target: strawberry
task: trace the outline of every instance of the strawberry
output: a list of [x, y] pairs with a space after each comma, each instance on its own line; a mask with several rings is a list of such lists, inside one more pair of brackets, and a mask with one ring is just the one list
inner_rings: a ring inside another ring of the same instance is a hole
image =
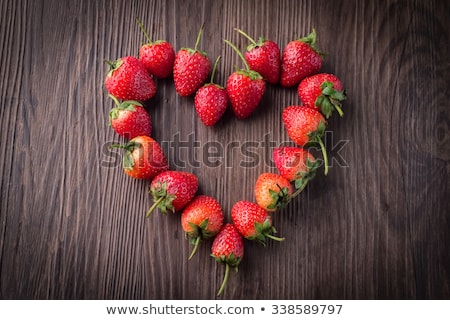
[[110, 123], [117, 134], [124, 137], [128, 140], [140, 135], [151, 136], [152, 125], [150, 116], [141, 103], [137, 101], [131, 100], [123, 101], [121, 104], [116, 97], [109, 95], [115, 103], [116, 107], [112, 109], [109, 114], [110, 118]]
[[274, 173], [263, 173], [259, 175], [259, 176], [255, 184], [254, 190], [257, 204], [266, 211], [271, 212], [284, 208], [290, 200], [292, 196], [293, 192], [293, 187], [290, 181], [278, 174]]
[[216, 236], [212, 244], [211, 252], [211, 256], [218, 262], [226, 265], [225, 275], [222, 282], [221, 286], [217, 294], [219, 296], [224, 290], [229, 277], [229, 273], [230, 267], [235, 269], [236, 273], [238, 271], [238, 267], [243, 258], [244, 254], [244, 243], [242, 237], [234, 225], [230, 223], [226, 223], [222, 228]]
[[198, 115], [201, 121], [207, 126], [213, 126], [222, 116], [226, 110], [229, 101], [227, 93], [225, 88], [217, 84], [213, 83], [215, 73], [220, 57], [220, 55], [216, 60], [212, 71], [210, 83], [206, 84], [197, 90], [194, 101], [195, 108]]
[[150, 74], [157, 78], [167, 78], [172, 74], [175, 57], [175, 52], [172, 46], [168, 41], [162, 40], [152, 41], [149, 35], [146, 31], [142, 23], [139, 19], [136, 19], [139, 26], [148, 41], [140, 47], [139, 56], [140, 61], [142, 62]]
[[243, 62], [246, 69], [241, 69], [233, 73], [228, 77], [227, 82], [226, 89], [231, 103], [232, 109], [238, 119], [243, 119], [248, 117], [252, 114], [259, 104], [264, 94], [266, 86], [262, 77], [258, 72], [251, 70], [248, 64], [242, 54], [232, 43], [227, 40], [224, 41], [235, 50]]
[[174, 63], [173, 72], [175, 88], [177, 92], [180, 96], [188, 96], [194, 93], [203, 85], [209, 74], [211, 69], [211, 64], [206, 52], [197, 49], [203, 32], [203, 25], [198, 34], [194, 48], [183, 48], [177, 52]]
[[341, 108], [341, 102], [347, 98], [341, 82], [335, 75], [327, 73], [320, 73], [305, 78], [300, 83], [298, 87], [298, 95], [304, 105], [310, 107], [319, 109], [326, 118], [329, 118], [335, 109], [342, 118], [343, 112]]
[[272, 219], [268, 212], [256, 204], [245, 200], [241, 200], [234, 205], [231, 211], [231, 217], [234, 224], [241, 235], [248, 240], [257, 240], [265, 246], [266, 238], [270, 238], [277, 241], [282, 241], [285, 239], [273, 236], [276, 231], [272, 224]]
[[165, 214], [169, 211], [176, 212], [184, 208], [194, 197], [198, 189], [198, 178], [193, 173], [178, 171], [168, 170], [162, 172], [155, 176], [150, 185], [150, 193], [153, 197], [153, 204], [147, 212], [146, 217], [148, 218], [155, 208], [159, 208], [162, 213]]
[[285, 126], [287, 133], [291, 140], [295, 142], [298, 146], [302, 147], [308, 144], [316, 145], [320, 146], [323, 156], [325, 170], [324, 172], [326, 176], [328, 172], [328, 161], [326, 149], [322, 140], [322, 136], [324, 135], [326, 127], [326, 121], [322, 114], [316, 109], [304, 106], [288, 106], [283, 111], [282, 116], [282, 120]]
[[133, 100], [146, 101], [153, 97], [156, 93], [156, 85], [154, 80], [140, 60], [132, 56], [127, 56], [114, 61], [104, 60], [110, 66], [110, 70], [107, 75], [105, 81], [105, 85], [108, 92], [119, 99], [126, 100]]
[[306, 37], [295, 40], [289, 42], [283, 51], [281, 67], [281, 75], [280, 84], [285, 87], [290, 87], [299, 84], [301, 80], [308, 76], [312, 75], [318, 72], [322, 65], [322, 58], [323, 54], [316, 48], [316, 34], [315, 29]]
[[286, 146], [273, 149], [273, 158], [275, 165], [282, 176], [288, 180], [294, 182], [296, 190], [292, 197], [294, 197], [303, 190], [308, 182], [314, 178], [317, 169], [321, 162], [315, 160], [314, 156], [309, 152], [303, 148]]
[[188, 259], [190, 260], [197, 251], [199, 244], [202, 239], [208, 239], [215, 236], [220, 230], [223, 224], [224, 218], [222, 209], [218, 201], [212, 197], [204, 195], [199, 195], [190, 202], [182, 212], [181, 219], [182, 227], [186, 234], [191, 240], [191, 242], [194, 246], [193, 250]]
[[271, 84], [277, 84], [280, 78], [281, 66], [281, 56], [279, 46], [273, 41], [260, 37], [257, 42], [243, 31], [239, 29], [234, 29], [236, 30], [250, 41], [245, 54], [245, 58], [251, 70], [258, 71], [266, 81]]
[[319, 73], [314, 75], [307, 77], [300, 82], [297, 89], [298, 95], [304, 105], [308, 107], [319, 109], [326, 118], [329, 118], [335, 109], [342, 118], [344, 114], [341, 107], [341, 102], [347, 98], [341, 82], [335, 75], [328, 73]]
[[125, 144], [114, 144], [109, 147], [114, 148], [120, 148], [125, 149], [125, 154], [123, 158], [123, 168], [125, 173], [132, 178], [141, 179], [151, 179], [161, 172], [168, 170], [168, 166], [166, 158], [159, 144], [153, 139], [147, 136], [137, 136]]

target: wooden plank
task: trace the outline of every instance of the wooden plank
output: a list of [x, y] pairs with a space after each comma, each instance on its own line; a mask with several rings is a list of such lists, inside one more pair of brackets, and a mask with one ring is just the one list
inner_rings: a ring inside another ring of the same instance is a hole
[[[205, 28], [201, 46], [212, 60], [222, 55], [216, 80], [224, 86], [235, 65], [242, 66], [236, 54], [222, 41], [227, 38], [243, 49], [247, 41], [232, 29], [240, 28], [255, 38], [263, 36], [278, 42], [282, 50], [289, 41], [316, 29], [320, 48], [328, 54], [321, 70], [339, 75], [348, 91], [344, 118], [333, 117], [329, 122], [325, 141], [332, 160], [329, 176], [317, 175], [302, 195], [274, 217], [274, 224], [285, 242], [268, 244], [267, 248], [246, 240], [245, 257], [237, 274], [231, 274], [224, 299], [450, 299], [449, 214], [450, 179], [449, 114], [445, 96], [449, 89], [449, 4], [442, 1], [379, 1], [365, 2], [224, 0], [220, 1], [3, 1], [0, 7], [0, 95], [0, 178], [0, 299], [214, 299], [224, 271], [209, 255], [211, 241], [204, 242], [192, 262], [187, 260], [191, 248], [184, 236], [177, 213], [165, 216], [157, 212], [147, 221], [143, 215], [152, 202], [148, 192], [148, 182], [129, 179], [120, 169], [121, 153], [107, 149], [112, 142], [123, 142], [108, 125], [108, 113], [112, 105], [102, 84], [108, 68], [102, 60], [137, 54], [144, 37], [134, 19], [139, 16], [154, 39], [167, 39], [177, 49], [193, 45], [202, 22]], [[236, 120], [230, 109], [213, 129], [202, 125], [193, 108], [193, 97], [183, 98], [176, 94], [172, 79], [157, 80], [158, 94], [145, 105], [153, 120], [153, 137], [162, 144], [172, 168], [196, 173], [200, 182], [199, 192], [217, 197], [229, 221], [232, 204], [241, 199], [254, 200], [253, 186], [260, 172], [275, 171], [270, 152], [272, 148], [290, 142], [280, 119], [283, 108], [299, 102], [296, 90], [270, 85], [256, 113], [246, 120]]]

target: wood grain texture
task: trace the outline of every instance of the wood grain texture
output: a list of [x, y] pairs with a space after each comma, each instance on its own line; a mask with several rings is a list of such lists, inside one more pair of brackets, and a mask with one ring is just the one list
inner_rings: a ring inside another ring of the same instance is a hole
[[[225, 0], [219, 1], [107, 1], [5, 0], [0, 3], [0, 180], [0, 299], [214, 299], [225, 270], [210, 257], [210, 242], [203, 243], [193, 261], [187, 260], [191, 247], [185, 238], [177, 214], [165, 216], [156, 213], [146, 221], [143, 214], [151, 204], [147, 182], [133, 180], [122, 174], [121, 153], [107, 149], [112, 142], [123, 142], [108, 125], [108, 112], [112, 106], [102, 83], [108, 69], [102, 60], [137, 54], [144, 37], [134, 19], [139, 16], [154, 39], [167, 39], [177, 49], [193, 45], [202, 22], [206, 26], [200, 46], [212, 60], [222, 55], [216, 80], [223, 85], [235, 66], [242, 66], [237, 56], [222, 40], [227, 38], [243, 49], [247, 41], [233, 29], [239, 27], [253, 37], [264, 36], [279, 43], [282, 50], [289, 41], [316, 29], [320, 48], [328, 54], [321, 70], [339, 75], [348, 92], [343, 119], [331, 118], [325, 140], [332, 159], [329, 176], [317, 175], [302, 195], [274, 217], [274, 225], [286, 241], [262, 246], [246, 241], [245, 256], [238, 273], [231, 275], [223, 299], [450, 299], [450, 137], [449, 84], [450, 4], [442, 0], [412, 1], [256, 1]], [[192, 97], [184, 98], [177, 96], [171, 79], [157, 81], [158, 94], [145, 105], [153, 120], [153, 137], [161, 143], [173, 168], [198, 174], [201, 193], [217, 197], [228, 217], [233, 204], [240, 199], [254, 200], [253, 186], [259, 173], [275, 170], [271, 158], [272, 147], [290, 142], [279, 117], [284, 106], [299, 103], [296, 90], [270, 85], [257, 112], [245, 121], [236, 120], [230, 109], [215, 127], [206, 129], [196, 117]]]

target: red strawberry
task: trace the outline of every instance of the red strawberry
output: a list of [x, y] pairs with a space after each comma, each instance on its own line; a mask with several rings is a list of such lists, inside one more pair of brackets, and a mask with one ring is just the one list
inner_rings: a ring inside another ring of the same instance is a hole
[[207, 126], [211, 126], [215, 124], [222, 116], [226, 110], [229, 101], [227, 93], [225, 88], [217, 84], [213, 83], [213, 81], [217, 65], [220, 59], [220, 56], [216, 59], [211, 76], [211, 82], [206, 84], [197, 90], [194, 101], [195, 108], [198, 115], [201, 121]]
[[251, 43], [251, 44], [247, 46], [247, 50], [245, 54], [245, 58], [251, 70], [257, 71], [268, 82], [272, 84], [277, 84], [279, 80], [281, 69], [281, 56], [279, 46], [273, 41], [260, 37], [257, 42], [240, 29], [235, 29], [240, 33], [246, 37]]
[[109, 95], [114, 100], [116, 107], [109, 112], [110, 118], [110, 123], [117, 134], [124, 137], [129, 140], [137, 136], [145, 135], [150, 137], [152, 128], [151, 119], [148, 113], [140, 102], [131, 100], [123, 101], [121, 104], [116, 97]]
[[227, 223], [222, 228], [216, 236], [213, 242], [211, 252], [211, 256], [215, 258], [218, 263], [225, 264], [226, 268], [224, 277], [220, 288], [217, 295], [219, 296], [224, 290], [229, 276], [229, 271], [230, 267], [238, 271], [238, 267], [244, 255], [244, 243], [242, 237], [236, 228], [233, 224]]
[[318, 144], [322, 151], [325, 169], [325, 176], [328, 172], [328, 161], [326, 149], [322, 140], [326, 127], [326, 121], [322, 114], [316, 109], [304, 106], [288, 106], [283, 111], [282, 116], [282, 120], [285, 126], [287, 133], [291, 140], [301, 147], [305, 146], [307, 144]]
[[147, 136], [137, 136], [129, 141], [128, 143], [122, 145], [116, 144], [111, 145], [112, 148], [122, 148], [126, 150], [123, 159], [123, 168], [126, 174], [137, 179], [151, 179], [159, 173], [168, 169], [168, 166], [166, 158], [159, 144], [153, 139]]
[[234, 224], [241, 235], [248, 240], [256, 240], [265, 245], [267, 237], [277, 241], [282, 241], [285, 239], [273, 236], [276, 231], [272, 224], [272, 219], [268, 212], [256, 204], [248, 201], [243, 200], [237, 202], [233, 207], [231, 213], [231, 217]]
[[334, 110], [338, 112], [340, 116], [343, 116], [343, 112], [341, 108], [341, 102], [347, 98], [341, 82], [335, 75], [327, 73], [320, 73], [307, 77], [301, 81], [298, 87], [298, 94], [304, 106], [320, 109], [323, 115], [328, 119]]
[[150, 74], [158, 78], [167, 78], [172, 74], [175, 57], [175, 53], [173, 47], [169, 42], [162, 40], [158, 40], [153, 42], [148, 34], [145, 29], [142, 23], [139, 19], [136, 19], [138, 24], [145, 36], [148, 42], [142, 45], [139, 52], [139, 58], [146, 68]]
[[106, 88], [111, 95], [123, 100], [134, 100], [145, 101], [153, 97], [156, 93], [156, 85], [152, 77], [148, 72], [142, 62], [135, 57], [131, 56], [127, 56], [120, 59], [113, 61], [104, 60], [110, 66], [110, 70], [106, 76], [105, 83]]
[[150, 192], [153, 197], [153, 205], [147, 212], [146, 217], [148, 218], [155, 208], [159, 208], [164, 215], [167, 211], [176, 212], [184, 208], [194, 197], [198, 189], [198, 179], [194, 174], [180, 171], [167, 170], [160, 173], [152, 180], [150, 187]]
[[285, 87], [290, 87], [299, 84], [301, 80], [308, 76], [312, 75], [318, 72], [322, 65], [322, 59], [323, 53], [319, 52], [316, 46], [316, 33], [313, 28], [313, 32], [306, 37], [289, 42], [285, 48], [282, 55], [281, 74], [280, 84]]
[[293, 188], [291, 182], [282, 176], [278, 174], [272, 173], [263, 173], [259, 175], [259, 176], [255, 184], [254, 190], [257, 204], [266, 211], [271, 212], [284, 208], [291, 199], [293, 192]]
[[298, 194], [305, 188], [307, 183], [314, 178], [317, 169], [321, 162], [315, 160], [313, 155], [305, 149], [296, 147], [279, 147], [274, 149], [273, 154], [273, 159], [276, 166], [282, 176], [290, 181], [294, 181], [296, 190], [292, 197], [294, 197]]
[[211, 64], [206, 52], [197, 49], [203, 32], [203, 25], [198, 34], [194, 48], [183, 48], [176, 54], [173, 71], [175, 89], [180, 96], [188, 96], [196, 92], [205, 82], [211, 70]]
[[191, 259], [198, 249], [199, 244], [202, 239], [208, 239], [216, 235], [220, 230], [223, 224], [224, 218], [221, 206], [217, 200], [209, 196], [203, 195], [199, 195], [192, 200], [184, 209], [181, 216], [182, 227], [186, 234], [191, 240], [191, 242], [194, 246], [193, 250], [188, 259]]
[[226, 89], [231, 103], [232, 109], [238, 119], [243, 119], [248, 117], [252, 114], [259, 104], [264, 94], [266, 86], [262, 77], [258, 72], [251, 70], [248, 64], [239, 50], [229, 41], [225, 40], [225, 42], [231, 46], [238, 54], [245, 66], [245, 68], [234, 72], [228, 77]]

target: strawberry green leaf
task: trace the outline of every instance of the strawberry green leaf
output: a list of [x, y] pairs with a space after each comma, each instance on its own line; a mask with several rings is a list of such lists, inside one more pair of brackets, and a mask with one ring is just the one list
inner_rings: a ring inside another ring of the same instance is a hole
[[276, 229], [272, 226], [272, 222], [269, 216], [263, 223], [255, 222], [254, 225], [255, 233], [253, 236], [245, 237], [249, 240], [257, 240], [258, 242], [264, 246], [266, 245], [267, 238], [270, 238], [276, 241], [284, 241], [284, 238], [279, 238], [272, 235], [276, 233]]
[[123, 158], [123, 168], [130, 170], [133, 168], [135, 163], [132, 154], [132, 152], [127, 150], [124, 155]]
[[278, 191], [273, 190], [269, 188], [269, 195], [271, 196], [272, 200], [271, 204], [268, 207], [268, 209], [272, 209], [279, 210], [284, 208], [290, 200], [289, 190], [285, 187], [281, 188], [282, 187], [278, 186]]
[[[176, 196], [172, 194], [167, 192], [167, 184], [164, 180], [164, 182], [157, 184], [157, 186], [150, 189], [150, 193], [152, 194], [154, 202], [158, 204], [156, 206], [163, 214], [167, 214], [168, 211], [174, 212], [174, 208], [172, 204], [174, 199], [176, 199]], [[146, 216], [149, 216], [149, 212], [151, 213], [150, 209]], [[152, 211], [155, 208], [151, 208]]]
[[315, 177], [317, 169], [321, 166], [322, 162], [320, 159], [315, 159], [317, 160], [312, 161], [308, 158], [306, 161], [306, 171], [299, 172], [296, 174], [296, 178], [294, 182], [295, 187], [296, 191], [292, 194], [291, 198], [295, 197], [302, 192], [308, 183]]
[[322, 91], [321, 95], [316, 98], [315, 105], [320, 108], [323, 115], [328, 119], [331, 115], [334, 110], [338, 112], [341, 117], [343, 116], [343, 112], [341, 106], [341, 101], [345, 100], [346, 96], [345, 91], [338, 91], [333, 88], [333, 82], [326, 81], [321, 84], [320, 89], [321, 87]]

